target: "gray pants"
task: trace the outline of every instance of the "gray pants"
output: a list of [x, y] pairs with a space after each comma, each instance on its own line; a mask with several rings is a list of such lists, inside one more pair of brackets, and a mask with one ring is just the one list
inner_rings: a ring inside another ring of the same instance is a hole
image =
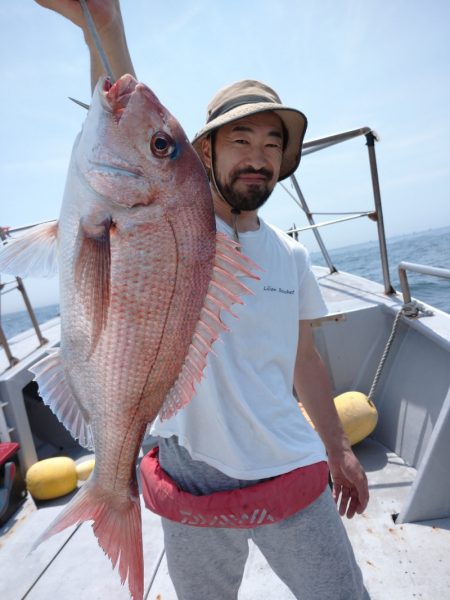
[[[273, 570], [299, 600], [361, 600], [368, 597], [364, 589], [360, 570], [356, 563], [350, 543], [328, 488], [312, 505], [282, 521], [250, 529], [237, 529], [196, 527], [162, 519], [168, 568], [179, 600], [236, 600], [249, 551], [248, 539], [252, 539], [259, 548]], [[252, 485], [255, 481], [243, 481], [230, 478], [205, 463], [192, 460], [186, 450], [176, 444], [176, 438], [160, 441], [159, 459], [162, 467], [177, 483], [181, 488], [195, 494], [203, 494]]]

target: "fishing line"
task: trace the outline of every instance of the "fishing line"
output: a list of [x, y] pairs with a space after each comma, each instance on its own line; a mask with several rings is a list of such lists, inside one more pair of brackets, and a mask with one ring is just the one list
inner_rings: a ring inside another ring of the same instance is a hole
[[105, 52], [104, 51], [99, 37], [93, 20], [90, 13], [85, 0], [79, 0], [81, 6], [85, 17], [88, 28], [91, 34], [99, 56], [104, 68], [106, 73], [110, 80], [112, 85], [115, 81], [114, 76]]

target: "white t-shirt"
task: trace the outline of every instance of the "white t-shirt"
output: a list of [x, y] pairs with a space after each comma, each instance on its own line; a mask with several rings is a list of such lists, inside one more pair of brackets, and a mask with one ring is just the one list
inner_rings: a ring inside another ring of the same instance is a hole
[[[193, 459], [203, 461], [231, 477], [250, 480], [271, 477], [326, 459], [325, 449], [320, 439], [304, 418], [292, 393], [294, 368], [298, 341], [299, 320], [307, 320], [325, 316], [327, 310], [315, 277], [310, 268], [308, 253], [303, 246], [281, 231], [260, 219], [259, 230], [239, 234], [242, 251], [262, 268], [259, 281], [242, 279], [255, 295], [243, 297], [244, 305], [233, 305], [233, 311], [239, 318], [226, 314], [221, 317], [229, 328], [213, 346], [214, 353], [209, 354], [203, 378], [191, 402], [170, 419], [163, 421], [157, 418], [152, 426], [151, 435], [164, 437], [177, 436], [179, 443], [187, 449]], [[232, 230], [222, 221], [217, 219], [217, 229], [232, 237]]]

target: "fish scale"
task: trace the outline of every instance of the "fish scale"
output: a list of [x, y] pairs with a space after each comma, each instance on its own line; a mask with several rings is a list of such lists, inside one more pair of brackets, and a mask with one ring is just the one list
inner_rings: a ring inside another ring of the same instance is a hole
[[80, 444], [95, 450], [95, 468], [89, 480], [39, 539], [35, 545], [68, 526], [90, 519], [96, 538], [135, 600], [143, 598], [143, 557], [140, 506], [135, 465], [147, 425], [158, 415], [168, 419], [190, 401], [201, 378], [211, 346], [225, 328], [220, 315], [250, 291], [242, 280], [255, 277], [256, 266], [238, 251], [236, 242], [215, 231], [212, 198], [204, 168], [178, 123], [148, 88], [127, 74], [112, 86], [106, 79], [98, 82], [84, 126], [74, 145], [59, 221], [35, 227], [22, 237], [11, 240], [0, 252], [0, 270], [22, 276], [39, 275], [38, 264], [58, 266], [60, 279], [61, 347], [33, 366], [41, 397]]

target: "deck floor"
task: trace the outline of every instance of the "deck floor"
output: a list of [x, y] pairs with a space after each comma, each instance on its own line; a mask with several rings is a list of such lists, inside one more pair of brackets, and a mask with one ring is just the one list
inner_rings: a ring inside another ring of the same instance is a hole
[[[398, 513], [415, 474], [414, 470], [406, 467], [398, 457], [373, 440], [367, 440], [355, 448], [367, 471], [371, 493], [371, 501], [365, 514], [345, 523], [361, 567], [371, 600], [407, 600], [415, 599], [432, 600], [450, 598], [450, 519], [432, 521], [428, 523], [395, 525], [392, 514]], [[46, 600], [53, 596], [67, 600], [82, 598], [86, 600], [125, 600], [129, 598], [127, 588], [121, 586], [118, 574], [112, 571], [110, 563], [97, 544], [88, 523], [64, 531], [43, 543], [39, 548], [30, 553], [33, 542], [68, 500], [64, 498], [37, 509], [29, 498], [22, 508], [0, 531], [0, 599], [5, 600]], [[149, 600], [177, 600], [168, 573], [163, 550], [162, 532], [158, 517], [143, 508], [143, 540], [145, 552], [145, 598]], [[295, 597], [272, 572], [257, 548], [252, 544], [238, 600], [291, 600]]]
[[[32, 359], [34, 355], [42, 354], [42, 350], [54, 346], [60, 339], [60, 320], [58, 316], [40, 325], [41, 332], [47, 342], [42, 348], [39, 344], [39, 340], [34, 329], [30, 329], [8, 340], [12, 356], [20, 361], [27, 359]], [[0, 348], [0, 375], [6, 373], [10, 376], [14, 375], [15, 371], [22, 369], [23, 365], [20, 364], [14, 367], [11, 367], [3, 348]]]

